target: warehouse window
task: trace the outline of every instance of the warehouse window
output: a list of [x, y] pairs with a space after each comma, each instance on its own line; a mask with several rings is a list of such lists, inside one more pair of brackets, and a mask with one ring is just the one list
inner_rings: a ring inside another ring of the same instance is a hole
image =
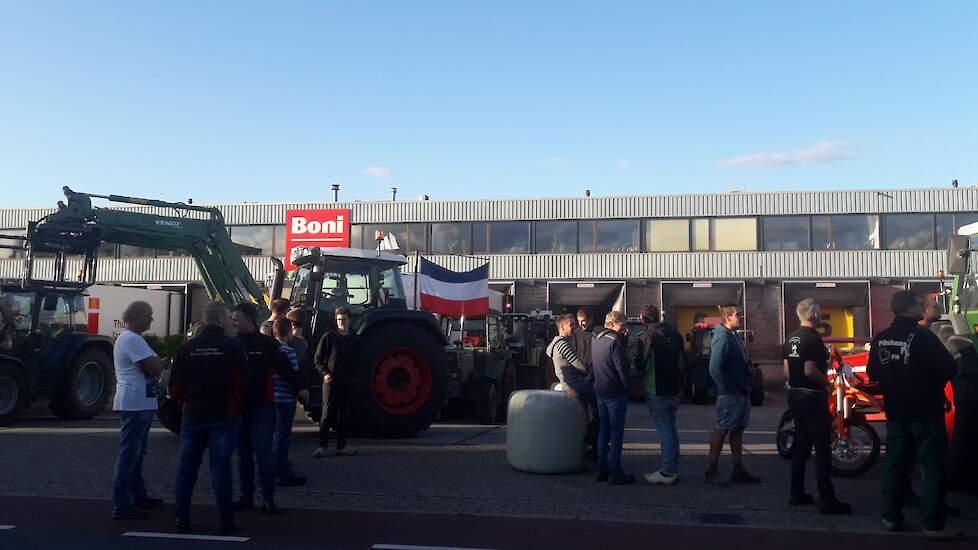
[[477, 254], [482, 253], [489, 253], [489, 223], [472, 223], [472, 252]]
[[885, 245], [887, 249], [898, 250], [922, 250], [934, 248], [934, 217], [929, 214], [898, 214], [884, 216]]
[[267, 256], [271, 255], [274, 247], [274, 226], [270, 225], [252, 225], [250, 226], [232, 226], [229, 228], [232, 241], [236, 243], [261, 250], [260, 254], [254, 255]]
[[936, 238], [935, 249], [946, 249], [948, 244], [949, 237], [955, 233], [953, 214], [937, 214], [935, 217], [935, 232]]
[[690, 232], [688, 219], [663, 219], [659, 220], [648, 220], [644, 223], [646, 227], [645, 236], [646, 241], [645, 248], [648, 252], [689, 251], [690, 247]]
[[719, 251], [734, 251], [757, 250], [757, 218], [714, 218], [711, 225], [713, 244], [713, 249]]
[[[16, 239], [6, 239], [0, 238], [0, 245], [18, 247], [18, 249], [0, 248], [0, 259], [21, 258], [25, 256], [25, 252], [22, 247], [23, 241]], [[0, 235], [23, 236], [27, 233], [22, 230], [0, 230]]]
[[879, 248], [879, 217], [874, 215], [835, 215], [831, 216], [816, 216], [812, 218], [812, 234], [813, 250], [870, 250]]
[[151, 248], [123, 244], [119, 246], [119, 258], [145, 257], [151, 258], [155, 256], [155, 250]]
[[393, 234], [397, 242], [398, 249], [393, 251], [402, 254], [412, 254], [416, 251], [426, 253], [426, 224], [414, 223], [410, 224], [372, 224], [364, 225], [362, 229], [365, 249], [377, 249], [376, 231], [382, 231], [386, 234]]
[[527, 253], [530, 251], [529, 242], [529, 222], [496, 222], [489, 224], [489, 252], [495, 254], [504, 254]]
[[763, 249], [771, 251], [797, 251], [810, 250], [811, 246], [810, 218], [806, 216], [786, 216], [782, 217], [769, 217], [763, 218]]
[[597, 220], [579, 222], [579, 240], [581, 252], [638, 252], [640, 245], [640, 220]]
[[535, 252], [540, 253], [576, 253], [578, 249], [578, 231], [577, 222], [571, 221], [541, 221], [535, 223]]
[[706, 251], [710, 250], [710, 219], [701, 218], [692, 220], [692, 239], [693, 237], [692, 247], [694, 251]]
[[471, 224], [467, 223], [433, 223], [431, 226], [431, 243], [430, 250], [432, 253], [465, 254], [469, 253], [471, 242]]

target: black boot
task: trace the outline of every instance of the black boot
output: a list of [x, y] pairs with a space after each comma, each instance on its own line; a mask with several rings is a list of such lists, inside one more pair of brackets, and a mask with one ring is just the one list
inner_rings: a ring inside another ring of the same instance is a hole
[[178, 534], [189, 534], [192, 529], [189, 519], [185, 519], [177, 518], [175, 521], [175, 529]]
[[242, 511], [250, 509], [254, 507], [254, 502], [253, 498], [242, 497], [233, 503], [232, 507], [234, 511]]
[[220, 520], [218, 524], [218, 533], [221, 535], [233, 535], [236, 531], [236, 525], [232, 515], [231, 517]]

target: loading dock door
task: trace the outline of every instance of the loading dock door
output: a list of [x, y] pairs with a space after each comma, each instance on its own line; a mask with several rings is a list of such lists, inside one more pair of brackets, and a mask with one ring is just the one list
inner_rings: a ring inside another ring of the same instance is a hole
[[782, 284], [784, 331], [783, 338], [799, 327], [799, 322], [796, 312], [797, 305], [802, 299], [811, 298], [818, 302], [822, 309], [822, 323], [817, 329], [823, 337], [866, 338], [871, 336], [869, 308], [869, 281], [851, 282], [823, 281], [821, 282], [786, 282]]
[[[719, 316], [718, 306], [734, 304], [742, 308], [745, 285], [742, 281], [735, 282], [662, 282], [660, 287], [663, 318], [672, 324], [683, 336], [690, 332], [695, 324], [704, 318]], [[746, 329], [749, 322], [749, 313], [745, 311], [745, 322], [742, 328]]]
[[568, 312], [573, 313], [582, 308], [590, 310], [596, 324], [603, 324], [605, 314], [613, 310], [625, 312], [625, 282], [611, 282], [585, 281], [583, 282], [548, 282], [548, 309], [558, 314]]

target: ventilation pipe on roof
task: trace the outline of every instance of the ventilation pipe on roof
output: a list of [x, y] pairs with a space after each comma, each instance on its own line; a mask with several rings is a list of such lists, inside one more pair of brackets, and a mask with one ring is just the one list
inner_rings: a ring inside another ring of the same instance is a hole
[[331, 186], [332, 191], [333, 195], [333, 202], [338, 202], [339, 198], [339, 194], [340, 186], [338, 183], [333, 183]]
[[396, 201], [397, 189], [396, 187], [392, 187], [390, 188], [391, 196], [391, 202]]
[[585, 197], [590, 197], [591, 195], [591, 191], [588, 189], [586, 189], [585, 192]]
[[423, 201], [427, 201], [429, 200], [429, 196], [426, 194], [420, 194], [419, 196], [419, 200]]

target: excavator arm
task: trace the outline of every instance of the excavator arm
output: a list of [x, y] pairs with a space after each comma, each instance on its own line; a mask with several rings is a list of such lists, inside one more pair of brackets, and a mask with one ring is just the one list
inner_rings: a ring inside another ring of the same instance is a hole
[[[39, 255], [55, 255], [55, 283], [66, 286], [87, 286], [95, 283], [98, 249], [102, 242], [114, 243], [172, 251], [182, 251], [193, 257], [209, 295], [231, 305], [244, 301], [252, 302], [258, 305], [263, 314], [268, 314], [263, 292], [243, 260], [238, 245], [231, 241], [222, 213], [216, 208], [114, 195], [95, 195], [75, 192], [64, 187], [67, 204], [59, 201], [57, 211], [29, 224], [26, 241], [25, 283], [33, 278], [33, 261]], [[104, 199], [112, 202], [155, 207], [175, 211], [173, 216], [117, 209], [100, 208], [92, 206], [92, 198]], [[77, 281], [67, 279], [64, 272], [67, 256], [83, 256], [85, 260]]]

